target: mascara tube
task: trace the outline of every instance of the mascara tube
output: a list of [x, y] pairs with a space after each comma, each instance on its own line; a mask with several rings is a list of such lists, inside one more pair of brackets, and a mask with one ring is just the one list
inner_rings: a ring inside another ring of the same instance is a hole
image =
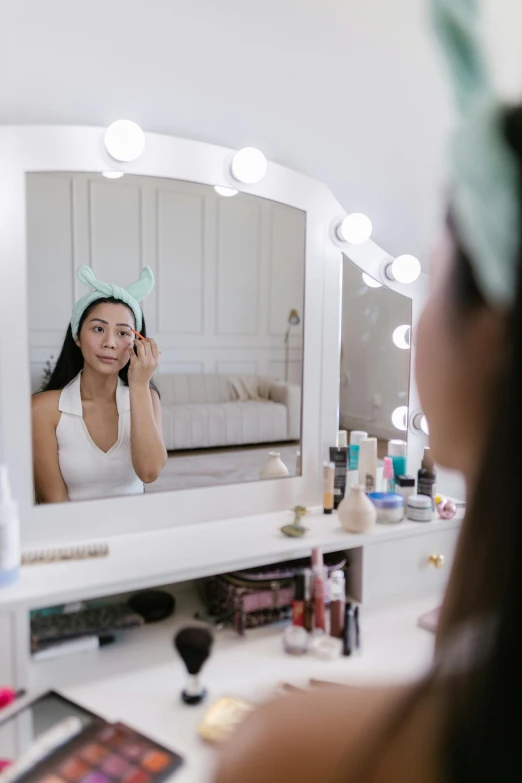
[[355, 614], [353, 604], [347, 603], [345, 607], [345, 619], [343, 637], [343, 656], [351, 656], [356, 647], [356, 629]]

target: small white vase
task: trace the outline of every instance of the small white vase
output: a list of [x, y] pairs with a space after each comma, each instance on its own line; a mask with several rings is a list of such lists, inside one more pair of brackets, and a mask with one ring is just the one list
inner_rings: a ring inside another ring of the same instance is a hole
[[368, 532], [375, 526], [377, 517], [377, 510], [365, 492], [365, 488], [361, 485], [356, 485], [351, 488], [350, 493], [346, 495], [340, 504], [337, 511], [339, 520], [342, 526], [347, 532], [360, 534]]
[[276, 452], [270, 452], [267, 459], [260, 472], [260, 479], [271, 479], [287, 477], [289, 476], [289, 472], [286, 466], [280, 458], [280, 453]]

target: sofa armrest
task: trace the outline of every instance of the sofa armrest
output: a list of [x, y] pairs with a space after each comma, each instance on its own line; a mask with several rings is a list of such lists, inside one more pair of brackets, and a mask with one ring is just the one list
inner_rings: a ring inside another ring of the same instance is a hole
[[277, 403], [283, 404], [287, 409], [288, 432], [287, 435], [289, 440], [300, 440], [301, 434], [301, 388], [295, 384], [280, 382], [272, 382], [269, 386], [269, 399]]

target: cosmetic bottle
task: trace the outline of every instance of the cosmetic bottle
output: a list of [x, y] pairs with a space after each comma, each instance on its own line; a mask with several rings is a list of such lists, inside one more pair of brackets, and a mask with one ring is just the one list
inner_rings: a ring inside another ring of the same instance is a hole
[[355, 610], [351, 603], [346, 603], [345, 610], [345, 616], [343, 634], [343, 656], [351, 656], [355, 650], [357, 645], [356, 634]]
[[406, 474], [407, 468], [407, 442], [403, 440], [390, 440], [388, 444], [388, 456], [392, 458], [395, 477]]
[[323, 492], [323, 508], [324, 514], [332, 514], [334, 503], [334, 488], [335, 466], [333, 462], [325, 462], [323, 468], [323, 477], [324, 481]]
[[16, 580], [19, 574], [21, 561], [19, 520], [18, 505], [12, 498], [8, 475], [8, 469], [6, 465], [0, 465], [0, 586], [11, 584]]
[[312, 586], [312, 572], [309, 568], [304, 571], [305, 589], [305, 608], [304, 625], [306, 630], [310, 633], [313, 631], [314, 609]]
[[322, 551], [315, 547], [312, 551], [313, 594], [314, 608], [314, 629], [324, 631], [326, 630], [325, 595], [324, 564]]
[[350, 434], [349, 459], [349, 470], [354, 471], [358, 470], [359, 464], [359, 459], [360, 445], [362, 441], [368, 438], [368, 433], [363, 431], [352, 431]]
[[396, 476], [396, 493], [402, 495], [405, 501], [405, 505], [407, 504], [407, 500], [411, 495], [416, 494], [415, 487], [416, 482], [414, 476], [403, 475], [405, 476]]
[[364, 485], [366, 493], [374, 492], [376, 488], [377, 476], [377, 438], [371, 437], [362, 441], [360, 445], [359, 462], [359, 484]]
[[384, 461], [383, 470], [383, 493], [395, 494], [395, 478], [393, 462], [391, 457], [385, 457], [383, 463]]
[[348, 463], [347, 431], [339, 431], [337, 442], [337, 446], [330, 448], [330, 461], [335, 464], [334, 481], [334, 509], [337, 509], [345, 494]]
[[433, 509], [435, 506], [434, 501], [436, 493], [436, 471], [434, 465], [434, 461], [429, 447], [425, 447], [424, 454], [421, 467], [418, 472], [418, 479], [417, 490], [419, 495], [426, 495], [432, 499]]
[[344, 626], [345, 583], [345, 576], [343, 571], [339, 570], [332, 573], [329, 581], [330, 593], [330, 635], [335, 638], [342, 638], [342, 634]]
[[305, 578], [304, 574], [297, 574], [295, 580], [294, 599], [292, 603], [292, 624], [295, 626], [305, 627]]

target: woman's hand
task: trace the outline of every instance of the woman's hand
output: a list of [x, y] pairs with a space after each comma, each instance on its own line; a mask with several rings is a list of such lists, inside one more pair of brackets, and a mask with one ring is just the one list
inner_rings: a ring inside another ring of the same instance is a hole
[[[129, 386], [139, 386], [148, 387], [151, 379], [158, 366], [160, 352], [156, 342], [151, 338], [146, 338], [142, 339], [137, 339], [133, 345], [129, 347], [130, 360], [130, 364], [128, 372], [128, 378]], [[136, 347], [136, 354], [134, 350], [134, 344]]]

